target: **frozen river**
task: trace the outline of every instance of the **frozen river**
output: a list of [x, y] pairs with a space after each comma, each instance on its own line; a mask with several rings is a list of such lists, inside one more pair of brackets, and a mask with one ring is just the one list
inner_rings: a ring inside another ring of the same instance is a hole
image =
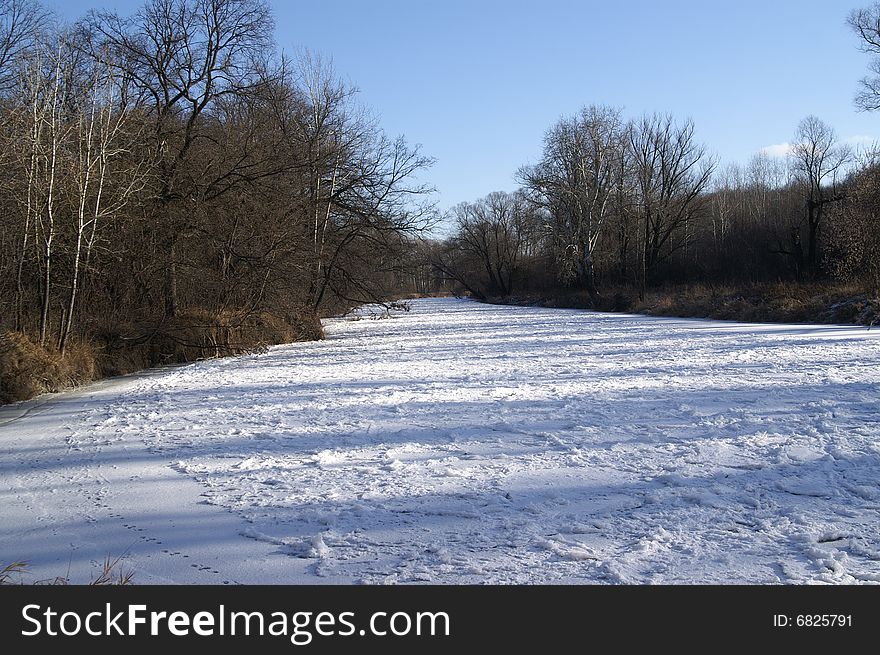
[[16, 560], [31, 561], [31, 581], [65, 574], [74, 582], [88, 582], [106, 556], [121, 557], [137, 583], [848, 583], [880, 581], [880, 330], [844, 326], [760, 325], [490, 305], [455, 299], [422, 299], [392, 319], [326, 320], [327, 340], [272, 348], [267, 354], [216, 360], [119, 379], [0, 410], [0, 566]]

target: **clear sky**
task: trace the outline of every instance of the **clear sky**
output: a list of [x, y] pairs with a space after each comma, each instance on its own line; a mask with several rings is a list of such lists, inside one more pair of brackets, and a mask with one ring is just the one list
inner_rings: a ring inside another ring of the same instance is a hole
[[[338, 72], [361, 90], [363, 101], [380, 116], [383, 127], [392, 135], [402, 134], [439, 160], [424, 180], [438, 187], [441, 208], [497, 190], [514, 190], [516, 169], [539, 158], [544, 131], [558, 118], [590, 103], [618, 105], [630, 116], [661, 110], [694, 119], [700, 139], [724, 162], [746, 162], [757, 150], [790, 140], [800, 118], [813, 113], [832, 125], [843, 139], [880, 138], [880, 114], [858, 113], [851, 102], [869, 60], [844, 22], [850, 10], [873, 0], [601, 0], [363, 0], [274, 0], [278, 44], [287, 51], [303, 46], [332, 58]], [[87, 0], [54, 1], [61, 14], [74, 18], [93, 6], [112, 6], [124, 14], [142, 3], [138, 0], [103, 3]]]

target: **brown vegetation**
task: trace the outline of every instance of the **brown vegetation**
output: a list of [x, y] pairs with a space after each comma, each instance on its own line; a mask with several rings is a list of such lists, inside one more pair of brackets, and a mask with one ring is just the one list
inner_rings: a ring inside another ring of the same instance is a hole
[[414, 175], [431, 162], [401, 138], [389, 138], [357, 101], [356, 93], [321, 59], [304, 52], [295, 62], [275, 51], [272, 14], [265, 0], [148, 0], [130, 16], [96, 9], [72, 26], [60, 25], [38, 0], [0, 1], [0, 305], [0, 330], [5, 334], [0, 365], [0, 401], [9, 401], [146, 366], [261, 350], [271, 344], [321, 337], [320, 317], [395, 295], [406, 253], [433, 213]]
[[63, 358], [55, 347], [42, 347], [20, 332], [6, 331], [0, 334], [0, 403], [8, 403], [27, 399], [39, 394], [56, 391], [95, 379], [98, 367], [95, 354], [89, 344], [82, 342], [73, 342]]
[[237, 317], [230, 315], [213, 315], [203, 311], [190, 310], [180, 315], [151, 324], [116, 324], [111, 330], [97, 331], [88, 342], [77, 339], [71, 341], [64, 355], [52, 345], [41, 346], [22, 332], [7, 331], [0, 333], [0, 404], [24, 400], [43, 393], [54, 392], [102, 378], [126, 374], [157, 365], [186, 363], [203, 359], [263, 351], [271, 345], [324, 338], [321, 323], [313, 313], [283, 317], [265, 313]]
[[[86, 585], [94, 586], [132, 585], [134, 576], [134, 572], [125, 568], [121, 557], [111, 558], [108, 554], [102, 563], [101, 569], [96, 576], [92, 577]], [[4, 566], [0, 571], [0, 585], [25, 584], [25, 576], [30, 575], [30, 565], [23, 561], [17, 561]], [[66, 575], [48, 579], [32, 581], [33, 585], [65, 586], [71, 584], [70, 578]]]
[[659, 316], [689, 317], [748, 322], [809, 323], [875, 325], [880, 323], [880, 298], [857, 285], [780, 283], [742, 287], [703, 284], [671, 285], [650, 290], [640, 299], [637, 287], [621, 287], [611, 290], [598, 298], [585, 291], [569, 291], [548, 296], [534, 295], [490, 299], [491, 302], [631, 313]]

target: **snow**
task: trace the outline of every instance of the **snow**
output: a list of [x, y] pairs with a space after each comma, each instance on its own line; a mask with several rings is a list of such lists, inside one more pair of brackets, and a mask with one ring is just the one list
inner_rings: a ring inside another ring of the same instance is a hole
[[266, 354], [210, 361], [118, 379], [0, 410], [0, 565], [24, 558], [32, 563], [32, 580], [68, 575], [75, 583], [87, 581], [107, 555], [121, 557], [137, 583], [847, 583], [880, 582], [880, 330], [852, 326], [760, 325], [490, 305], [455, 299], [421, 299], [393, 319], [375, 320], [362, 315], [326, 321], [327, 340], [274, 347]]

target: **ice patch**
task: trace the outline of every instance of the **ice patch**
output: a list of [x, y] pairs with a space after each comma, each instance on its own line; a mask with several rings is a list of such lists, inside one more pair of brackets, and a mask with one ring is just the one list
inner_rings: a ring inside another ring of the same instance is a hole
[[831, 498], [834, 494], [834, 490], [828, 486], [827, 481], [810, 478], [784, 478], [777, 481], [776, 485], [780, 489], [790, 494], [801, 496], [808, 496], [820, 498]]
[[582, 545], [578, 544], [563, 543], [543, 537], [539, 537], [535, 539], [535, 545], [551, 552], [564, 559], [575, 561], [599, 560], [594, 552]]

